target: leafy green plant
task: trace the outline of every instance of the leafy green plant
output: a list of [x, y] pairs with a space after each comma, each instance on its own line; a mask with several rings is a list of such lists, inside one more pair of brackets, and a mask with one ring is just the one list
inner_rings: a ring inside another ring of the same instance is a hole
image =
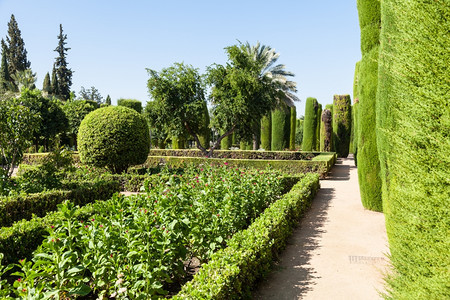
[[[167, 283], [181, 281], [184, 275], [184, 262], [195, 256], [202, 261], [208, 261], [214, 252], [226, 246], [227, 240], [235, 233], [248, 226], [260, 213], [266, 207], [280, 196], [282, 186], [277, 172], [242, 169], [231, 167], [226, 163], [219, 167], [204, 166], [200, 169], [188, 168], [180, 175], [164, 170], [146, 183], [146, 194], [129, 197], [117, 195], [107, 201], [94, 204], [96, 213], [85, 222], [75, 218], [76, 209], [69, 203], [60, 206], [60, 211], [65, 217], [56, 221], [49, 229], [49, 236], [34, 254], [33, 265], [24, 264], [16, 275], [21, 276], [23, 285], [17, 286], [46, 295], [57, 295], [64, 297], [73, 294], [86, 294], [92, 290], [98, 297], [126, 295], [132, 298], [138, 298], [142, 295], [158, 297], [167, 294]], [[19, 297], [20, 291], [13, 291]], [[28, 272], [30, 266], [32, 273]]]

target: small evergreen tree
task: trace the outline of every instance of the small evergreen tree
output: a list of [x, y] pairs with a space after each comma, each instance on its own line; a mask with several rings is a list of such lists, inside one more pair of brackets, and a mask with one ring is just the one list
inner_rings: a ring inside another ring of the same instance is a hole
[[110, 104], [111, 106], [111, 100], [110, 95], [107, 95], [105, 102], [105, 104], [109, 106]]
[[318, 118], [317, 115], [319, 107], [319, 103], [318, 103], [316, 98], [308, 97], [305, 104], [305, 108], [304, 127], [303, 133], [302, 150], [305, 151], [313, 151], [317, 148], [316, 145], [317, 139], [316, 134], [317, 122]]
[[63, 33], [62, 23], [60, 25], [60, 33], [58, 36], [58, 46], [54, 51], [58, 53], [59, 56], [56, 59], [55, 64], [57, 81], [57, 87], [58, 85], [57, 91], [53, 91], [58, 97], [64, 100], [68, 100], [70, 97], [70, 88], [72, 84], [72, 69], [68, 68], [68, 64], [66, 58], [67, 51], [71, 49], [64, 46], [68, 43], [65, 40], [67, 39], [67, 35]]
[[[7, 45], [6, 49], [9, 75], [13, 75], [20, 71], [24, 71], [30, 68], [31, 64], [27, 58], [27, 53], [24, 42], [21, 36], [21, 32], [18, 27], [18, 24], [13, 14], [12, 13], [10, 21], [8, 24], [8, 34], [6, 38]], [[12, 80], [9, 81], [13, 84], [15, 83]]]
[[11, 80], [9, 73], [9, 71], [7, 61], [7, 48], [6, 44], [2, 38], [1, 43], [1, 48], [2, 50], [1, 55], [0, 76], [0, 91], [6, 91], [8, 88], [8, 84]]
[[59, 90], [57, 75], [55, 65], [53, 65], [52, 75], [51, 84], [51, 94], [56, 95], [58, 92], [58, 88]]
[[46, 93], [47, 93], [47, 95], [51, 94], [52, 89], [51, 85], [50, 76], [48, 72], [47, 71], [47, 75], [46, 73], [43, 83], [43, 86], [42, 91]]

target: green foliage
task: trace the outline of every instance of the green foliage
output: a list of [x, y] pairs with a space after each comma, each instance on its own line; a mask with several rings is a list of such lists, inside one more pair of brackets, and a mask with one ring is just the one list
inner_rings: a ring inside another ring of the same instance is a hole
[[349, 150], [352, 151], [354, 155], [355, 165], [357, 165], [358, 139], [359, 135], [358, 128], [358, 122], [359, 124], [358, 117], [359, 96], [358, 92], [359, 78], [360, 77], [359, 73], [359, 69], [360, 61], [358, 61], [355, 65], [354, 81], [353, 88], [353, 95], [354, 103], [352, 109], [352, 126], [353, 142], [353, 146], [354, 147]]
[[333, 134], [332, 139], [334, 146], [335, 151], [338, 157], [347, 157], [349, 153], [349, 149], [351, 130], [351, 100], [349, 95], [334, 95], [333, 104], [333, 113], [332, 122]]
[[[79, 94], [79, 100], [88, 100], [96, 102], [98, 105], [102, 104], [103, 100], [103, 98], [98, 90], [98, 89], [93, 86], [89, 89], [85, 89], [82, 85]], [[142, 112], [142, 105], [141, 107], [141, 111], [137, 111], [140, 113]]]
[[43, 83], [43, 86], [42, 91], [48, 95], [52, 93], [52, 91], [50, 77], [49, 73], [48, 72], [45, 76]]
[[302, 147], [303, 135], [304, 119], [297, 119], [296, 122], [297, 122], [295, 135], [295, 139], [296, 145], [297, 145], [301, 148]]
[[317, 175], [308, 174], [295, 185], [290, 192], [269, 207], [264, 212], [249, 228], [234, 235], [228, 243], [228, 247], [215, 253], [208, 264], [204, 265], [191, 281], [184, 286], [180, 293], [172, 299], [241, 299], [250, 297], [250, 292], [257, 280], [267, 274], [277, 254], [286, 245], [287, 239], [300, 218], [309, 207], [319, 187], [319, 181]]
[[286, 142], [286, 136], [290, 137], [289, 136], [290, 122], [289, 114], [290, 116], [290, 109], [285, 103], [280, 103], [272, 112], [272, 117], [271, 115], [272, 123], [271, 151], [278, 151], [285, 150], [289, 145], [287, 140]]
[[333, 142], [332, 138], [333, 134], [332, 125], [332, 115], [330, 110], [326, 109], [322, 112], [321, 120], [321, 124], [320, 129], [321, 127], [320, 138], [320, 151], [323, 152], [331, 152], [331, 146]]
[[362, 203], [365, 208], [377, 211], [382, 211], [382, 202], [380, 164], [378, 156], [376, 130], [375, 126], [376, 118], [376, 103], [378, 64], [377, 65], [378, 53], [378, 46], [369, 53], [365, 55], [361, 61], [359, 68], [360, 72], [360, 76], [358, 88], [359, 92], [358, 121], [358, 146], [357, 153], [358, 173], [361, 197]]
[[315, 135], [317, 139], [315, 144], [315, 148], [312, 150], [319, 151], [320, 151], [320, 130], [321, 126], [322, 108], [322, 104], [319, 103], [318, 105], [317, 114], [316, 129], [316, 133]]
[[117, 100], [117, 105], [120, 106], [124, 106], [133, 109], [139, 113], [142, 113], [142, 102], [138, 100], [132, 99], [124, 99], [122, 98]]
[[359, 0], [357, 3], [360, 21], [361, 35], [361, 44], [362, 58], [358, 67], [358, 74], [357, 91], [359, 102], [357, 121], [357, 152], [358, 174], [360, 188], [361, 200], [365, 208], [377, 211], [382, 211], [381, 183], [380, 172], [380, 164], [378, 156], [376, 130], [376, 106], [378, 71], [378, 63], [379, 43], [378, 38], [381, 25], [380, 10], [380, 1]]
[[53, 93], [63, 100], [67, 100], [70, 99], [70, 88], [72, 84], [72, 70], [68, 66], [67, 59], [66, 61], [67, 51], [71, 49], [64, 46], [68, 43], [65, 40], [67, 39], [67, 35], [63, 33], [62, 23], [60, 25], [60, 32], [58, 36], [58, 46], [54, 51], [58, 53], [58, 56], [54, 64], [56, 77], [56, 81], [51, 80], [56, 83], [55, 84], [56, 89], [53, 90]]
[[6, 43], [2, 43], [2, 48], [6, 49], [6, 59], [8, 68], [9, 78], [9, 84], [11, 85], [8, 89], [12, 91], [16, 91], [17, 87], [13, 81], [12, 76], [21, 71], [24, 71], [30, 68], [31, 63], [27, 60], [27, 52], [19, 27], [14, 15], [12, 14], [9, 22], [8, 23], [8, 34], [6, 38]]
[[204, 102], [203, 103], [203, 113], [202, 117], [203, 121], [201, 125], [199, 139], [201, 145], [207, 150], [210, 146], [211, 137], [210, 118], [209, 113], [206, 101]]
[[109, 94], [108, 94], [106, 98], [105, 103], [107, 105], [111, 105], [111, 98]]
[[24, 104], [28, 106], [31, 110], [33, 112], [41, 117], [41, 121], [34, 134], [34, 138], [36, 146], [41, 142], [43, 143], [46, 149], [49, 149], [50, 143], [54, 140], [56, 136], [66, 131], [68, 127], [68, 120], [62, 108], [62, 103], [56, 99], [50, 99], [42, 96], [42, 93], [38, 90], [31, 91], [26, 89], [27, 90], [22, 91], [20, 99], [22, 100]]
[[80, 125], [85, 116], [91, 112], [98, 108], [98, 104], [96, 102], [87, 100], [76, 100], [70, 101], [65, 102], [63, 106], [63, 110], [68, 120], [68, 128], [67, 133], [71, 139], [71, 144], [76, 146], [77, 142], [77, 136]]
[[32, 137], [35, 130], [40, 119], [38, 115], [34, 113], [23, 103], [21, 98], [9, 98], [1, 99], [0, 97], [0, 151], [1, 155], [0, 160], [2, 163], [2, 168], [6, 177], [10, 177], [13, 171], [13, 167], [17, 165], [21, 160], [24, 152], [31, 144]]
[[[175, 174], [160, 174], [160, 183], [147, 188], [145, 195], [130, 197], [116, 196], [107, 201], [95, 203], [97, 213], [89, 221], [81, 223], [75, 216], [77, 209], [71, 204], [60, 205], [59, 209], [66, 219], [57, 220], [49, 230], [49, 235], [33, 255], [33, 275], [28, 274], [24, 262], [19, 267], [19, 271], [14, 275], [22, 278], [20, 282], [27, 291], [41, 287], [41, 293], [69, 293], [86, 282], [93, 282], [91, 286], [96, 295], [109, 297], [117, 294], [120, 287], [126, 287], [124, 295], [134, 299], [144, 294], [148, 297], [166, 296], [165, 283], [180, 280], [184, 274], [183, 262], [194, 256], [205, 262], [218, 249], [224, 248], [229, 237], [251, 224], [265, 208], [281, 196], [281, 180], [279, 173], [230, 168], [225, 165], [218, 168], [186, 169], [181, 177]], [[34, 281], [34, 274], [38, 274], [40, 280]]]
[[[225, 160], [230, 166], [237, 167], [250, 167], [260, 169], [272, 168], [283, 172], [289, 174], [310, 173], [308, 172], [318, 173], [323, 178], [325, 177], [335, 162], [335, 154], [321, 154], [310, 160], [286, 160], [264, 159], [235, 159]], [[164, 164], [171, 168], [181, 168], [187, 165], [193, 164], [199, 166], [207, 164], [220, 165], [224, 163], [224, 159], [214, 158], [192, 157], [153, 156], [149, 156], [145, 164], [148, 167], [156, 167], [162, 164]], [[246, 152], [252, 152], [248, 151], [243, 151]]]
[[[221, 139], [220, 149], [225, 150], [229, 150], [232, 146], [232, 136], [230, 135], [223, 137], [222, 141]], [[226, 133], [222, 132], [221, 131], [221, 135], [223, 135]]]
[[448, 1], [397, 1], [387, 0], [382, 3], [382, 16], [381, 45], [379, 63], [379, 80], [377, 96], [377, 141], [383, 181], [383, 208], [386, 218], [386, 224], [391, 254], [390, 259], [393, 270], [388, 278], [386, 299], [447, 299], [450, 294], [450, 250], [450, 242], [449, 238], [450, 226], [449, 206], [450, 124], [448, 65], [450, 54], [448, 50], [448, 32], [450, 16], [450, 9]]
[[292, 108], [291, 106], [290, 121], [290, 130], [289, 149], [291, 150], [295, 150], [296, 146], [295, 139], [297, 121], [296, 116], [296, 108], [294, 105]]
[[262, 117], [261, 122], [261, 132], [260, 137], [261, 143], [260, 148], [265, 149], [263, 150], [270, 151], [271, 149], [271, 145], [272, 125], [271, 114], [267, 114]]
[[59, 89], [57, 74], [55, 66], [55, 63], [53, 66], [51, 82], [51, 94], [55, 96], [56, 96]]
[[315, 151], [316, 147], [317, 136], [316, 138], [317, 129], [316, 131], [318, 118], [317, 116], [319, 105], [316, 98], [308, 97], [305, 104], [305, 110], [304, 127], [303, 132], [302, 151]]
[[203, 82], [198, 70], [189, 65], [181, 63], [175, 63], [172, 67], [162, 69], [160, 72], [153, 70], [147, 69], [150, 78], [147, 85], [153, 101], [147, 103], [146, 111], [150, 125], [155, 128], [157, 132], [165, 133], [171, 136], [180, 136], [191, 135], [196, 142], [199, 149], [204, 149], [201, 145], [198, 136], [204, 133], [204, 105], [205, 99]]
[[7, 46], [3, 39], [1, 41], [1, 55], [0, 76], [0, 92], [6, 92], [8, 89], [8, 84], [11, 80], [10, 75], [8, 68], [7, 57]]
[[129, 166], [143, 163], [146, 159], [148, 154], [150, 143], [149, 131], [147, 123], [144, 117], [133, 110], [125, 107], [117, 106], [108, 106], [96, 110], [88, 114], [81, 123], [78, 134], [78, 147], [81, 161], [86, 164], [98, 167], [107, 167], [114, 172], [119, 173], [127, 169]]

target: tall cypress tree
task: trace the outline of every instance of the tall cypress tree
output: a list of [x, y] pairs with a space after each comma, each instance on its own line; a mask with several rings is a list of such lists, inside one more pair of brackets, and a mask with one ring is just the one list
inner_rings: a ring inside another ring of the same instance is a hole
[[51, 85], [51, 93], [52, 95], [56, 95], [58, 94], [58, 90], [59, 88], [57, 74], [56, 69], [54, 64], [52, 72]]
[[9, 71], [7, 61], [7, 48], [6, 44], [2, 38], [1, 43], [1, 48], [2, 50], [1, 55], [0, 76], [0, 91], [6, 91], [8, 87], [8, 82], [12, 81], [11, 80], [9, 73]]
[[45, 76], [43, 83], [43, 87], [42, 91], [48, 94], [51, 94], [52, 89], [51, 85], [50, 76], [48, 72], [47, 73]]
[[57, 96], [64, 100], [68, 100], [70, 97], [70, 88], [72, 84], [72, 69], [68, 68], [68, 64], [66, 60], [66, 55], [67, 51], [71, 49], [64, 46], [68, 43], [64, 41], [67, 39], [67, 35], [63, 33], [62, 23], [60, 25], [60, 33], [58, 36], [58, 46], [54, 51], [58, 53], [59, 56], [56, 59], [55, 64], [58, 89], [55, 93]]
[[107, 95], [105, 102], [106, 105], [111, 105], [111, 100], [110, 95]]
[[8, 36], [6, 37], [7, 47], [7, 57], [9, 74], [14, 74], [20, 71], [24, 71], [30, 68], [31, 64], [27, 58], [27, 53], [24, 42], [21, 36], [21, 32], [18, 27], [18, 24], [13, 14], [12, 13], [10, 21], [8, 24]]

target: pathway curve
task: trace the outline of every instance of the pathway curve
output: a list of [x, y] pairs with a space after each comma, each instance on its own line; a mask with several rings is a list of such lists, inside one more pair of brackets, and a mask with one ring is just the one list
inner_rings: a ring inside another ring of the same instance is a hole
[[313, 202], [310, 210], [300, 222], [300, 226], [296, 229], [274, 270], [253, 294], [255, 300], [270, 299], [278, 300], [291, 299], [381, 299], [378, 291], [383, 291], [383, 273], [388, 269], [388, 261], [386, 257], [388, 250], [388, 245], [383, 214], [366, 210], [362, 207], [359, 191], [357, 170], [352, 157], [345, 159], [339, 159], [328, 178], [321, 181], [321, 188]]

